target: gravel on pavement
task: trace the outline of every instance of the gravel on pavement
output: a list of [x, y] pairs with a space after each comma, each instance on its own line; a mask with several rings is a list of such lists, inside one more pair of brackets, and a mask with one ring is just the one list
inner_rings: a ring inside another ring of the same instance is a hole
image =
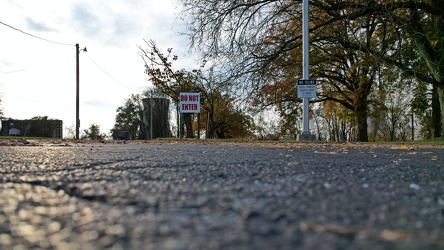
[[14, 146], [0, 146], [0, 249], [235, 249], [444, 249], [444, 149], [440, 147], [413, 147], [401, 145], [386, 146], [350, 144], [303, 144], [281, 143], [269, 144], [223, 143], [152, 142], [148, 143], [67, 143], [47, 144], [25, 143]]

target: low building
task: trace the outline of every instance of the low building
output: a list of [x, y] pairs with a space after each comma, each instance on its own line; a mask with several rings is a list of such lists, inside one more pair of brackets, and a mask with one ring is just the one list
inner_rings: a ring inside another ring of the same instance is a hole
[[28, 120], [22, 120], [8, 119], [2, 121], [0, 135], [5, 136], [11, 135], [20, 136], [39, 137], [58, 138], [63, 139], [63, 120], [34, 119]]

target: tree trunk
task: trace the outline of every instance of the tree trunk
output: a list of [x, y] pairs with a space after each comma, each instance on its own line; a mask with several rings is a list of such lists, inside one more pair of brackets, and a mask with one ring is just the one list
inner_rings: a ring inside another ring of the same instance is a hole
[[357, 140], [360, 142], [368, 142], [368, 133], [367, 114], [367, 109], [366, 105], [357, 105], [356, 107], [355, 105], [355, 110], [357, 121]]
[[215, 130], [215, 124], [213, 116], [213, 113], [210, 111], [208, 111], [207, 114], [207, 119], [206, 134], [206, 138], [208, 139], [212, 139], [214, 138]]
[[340, 134], [338, 136], [338, 141], [342, 142], [346, 142], [351, 139], [347, 137], [347, 123], [343, 121], [341, 122], [340, 123]]
[[184, 121], [182, 122], [185, 124], [186, 132], [186, 138], [194, 138], [194, 136], [192, 128], [192, 114], [190, 113], [184, 113], [183, 116]]
[[226, 137], [225, 138], [225, 134], [222, 128], [221, 130], [219, 130], [215, 132], [217, 136], [218, 139], [225, 139]]

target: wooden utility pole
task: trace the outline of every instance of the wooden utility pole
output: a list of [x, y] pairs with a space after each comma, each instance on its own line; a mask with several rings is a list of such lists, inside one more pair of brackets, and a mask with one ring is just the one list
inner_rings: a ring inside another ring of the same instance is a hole
[[[80, 50], [78, 42], [75, 46], [76, 46], [76, 140], [79, 140], [79, 130], [80, 126], [79, 111], [79, 58]], [[82, 51], [87, 52], [86, 46]]]
[[76, 140], [79, 140], [79, 129], [80, 125], [79, 114], [79, 52], [80, 54], [79, 44], [76, 44], [76, 136]]

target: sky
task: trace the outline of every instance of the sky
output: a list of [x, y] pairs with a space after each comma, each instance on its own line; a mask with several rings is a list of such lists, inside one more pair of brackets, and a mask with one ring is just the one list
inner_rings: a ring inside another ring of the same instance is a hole
[[139, 94], [151, 85], [144, 73], [144, 63], [139, 54], [139, 46], [146, 47], [144, 40], [154, 40], [160, 49], [173, 48], [173, 53], [179, 55], [180, 68], [194, 67], [195, 62], [186, 52], [188, 42], [185, 37], [177, 35], [182, 25], [176, 17], [181, 8], [173, 0], [41, 0], [1, 0], [0, 21], [8, 26], [0, 24], [0, 106], [3, 110], [4, 117], [16, 119], [30, 119], [36, 116], [46, 116], [50, 119], [63, 120], [65, 137], [67, 128], [75, 128], [76, 110], [76, 51], [75, 44], [79, 43], [80, 49], [87, 48], [87, 52], [81, 51], [79, 55], [80, 80], [80, 131], [88, 129], [92, 123], [100, 125], [101, 131], [108, 134], [113, 127], [117, 108], [122, 105], [131, 94]]

